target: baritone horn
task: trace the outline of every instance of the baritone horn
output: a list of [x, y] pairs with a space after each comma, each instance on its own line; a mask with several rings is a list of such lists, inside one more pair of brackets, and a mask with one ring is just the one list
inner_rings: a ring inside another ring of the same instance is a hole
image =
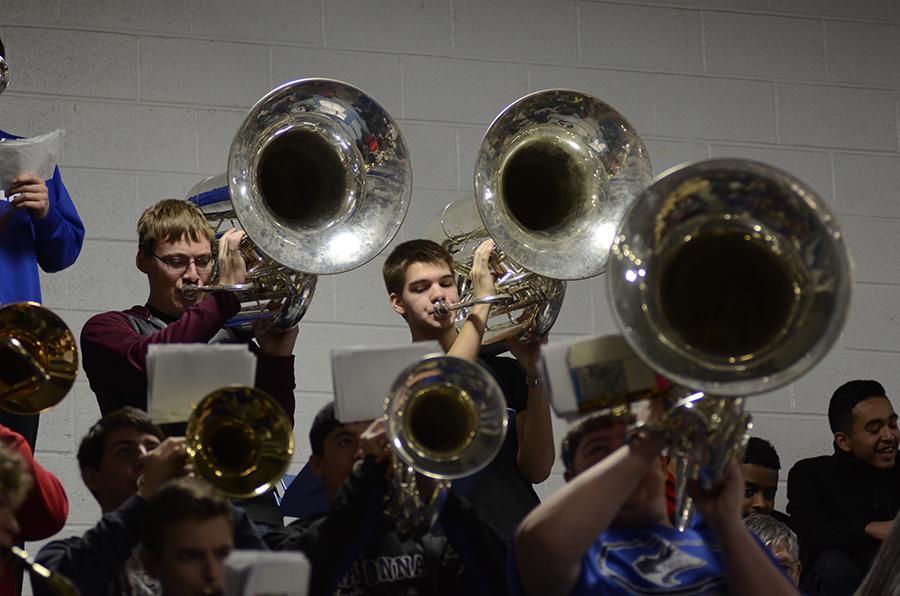
[[584, 279], [604, 272], [609, 248], [617, 225], [628, 205], [651, 178], [651, 166], [644, 144], [633, 126], [613, 107], [583, 92], [554, 89], [529, 94], [508, 106], [495, 119], [484, 136], [475, 166], [475, 196], [447, 206], [431, 237], [442, 244], [454, 255], [456, 273], [461, 279], [459, 305], [438, 305], [438, 312], [457, 310], [457, 323], [462, 324], [473, 301], [469, 277], [474, 249], [485, 239], [492, 238], [497, 245], [489, 264], [496, 277], [497, 295], [489, 300], [494, 303], [483, 343], [494, 343], [516, 335], [524, 342], [546, 335], [556, 319], [565, 295], [565, 280]]
[[19, 415], [32, 415], [47, 410], [60, 402], [71, 389], [77, 375], [78, 363], [78, 353], [76, 340], [67, 325], [54, 313], [36, 302], [19, 302], [0, 307], [0, 409]]
[[220, 389], [209, 394], [196, 405], [188, 421], [186, 433], [187, 451], [191, 457], [195, 473], [229, 496], [237, 498], [248, 498], [265, 493], [277, 484], [287, 469], [294, 449], [292, 424], [283, 408], [267, 392], [250, 387], [234, 386]]
[[187, 286], [185, 292], [226, 290], [235, 291], [242, 303], [242, 310], [229, 324], [246, 327], [252, 321], [263, 317], [275, 331], [290, 329], [299, 322], [310, 304], [318, 275], [341, 273], [363, 265], [383, 250], [399, 229], [408, 208], [412, 175], [407, 147], [397, 124], [370, 95], [343, 82], [325, 79], [305, 79], [286, 83], [269, 92], [248, 112], [232, 142], [228, 158], [227, 174], [202, 181], [189, 192], [189, 200], [199, 206], [219, 234], [231, 227], [243, 228], [247, 235], [241, 250], [248, 267], [247, 283], [237, 286]]
[[[449, 489], [451, 480], [474, 474], [490, 463], [501, 447], [507, 430], [506, 403], [501, 389], [488, 371], [478, 364], [450, 356], [431, 356], [423, 359], [407, 368], [397, 377], [385, 402], [385, 419], [388, 442], [394, 453], [394, 488], [390, 510], [401, 535], [415, 534], [426, 530], [437, 520], [442, 494]], [[416, 482], [416, 472], [438, 480], [436, 490], [429, 496], [420, 496]]]

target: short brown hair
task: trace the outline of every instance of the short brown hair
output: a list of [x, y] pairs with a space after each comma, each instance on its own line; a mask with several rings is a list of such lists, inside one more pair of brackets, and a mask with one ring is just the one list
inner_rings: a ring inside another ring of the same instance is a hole
[[449, 252], [442, 246], [433, 241], [425, 239], [417, 239], [404, 242], [395, 247], [385, 261], [383, 268], [383, 277], [388, 293], [402, 294], [407, 267], [415, 263], [423, 263], [446, 264], [452, 273], [453, 269], [453, 259]]
[[610, 429], [618, 423], [626, 425], [629, 421], [621, 416], [610, 414], [606, 412], [599, 412], [580, 420], [568, 430], [561, 443], [561, 458], [565, 471], [575, 473], [575, 454], [580, 444], [587, 434], [600, 429]]
[[144, 433], [150, 434], [162, 441], [166, 438], [164, 433], [150, 418], [146, 412], [130, 406], [127, 406], [108, 414], [95, 423], [81, 440], [77, 454], [80, 469], [90, 468], [99, 471], [105, 453], [107, 437], [114, 431], [124, 427], [133, 428]]
[[157, 242], [168, 240], [174, 242], [187, 237], [192, 241], [200, 241], [205, 238], [209, 241], [212, 250], [216, 235], [200, 209], [188, 201], [175, 199], [164, 199], [144, 211], [139, 220], [137, 227], [137, 231], [139, 238], [139, 248], [146, 253], [152, 252]]
[[0, 442], [0, 492], [5, 503], [12, 511], [17, 510], [24, 500], [32, 485], [32, 478], [21, 456], [16, 452]]
[[230, 503], [224, 495], [204, 480], [193, 477], [183, 477], [166, 483], [147, 499], [144, 518], [143, 539], [143, 546], [149, 553], [158, 558], [162, 554], [164, 530], [166, 525], [188, 520], [203, 521], [224, 516], [233, 530], [235, 523], [233, 511]]

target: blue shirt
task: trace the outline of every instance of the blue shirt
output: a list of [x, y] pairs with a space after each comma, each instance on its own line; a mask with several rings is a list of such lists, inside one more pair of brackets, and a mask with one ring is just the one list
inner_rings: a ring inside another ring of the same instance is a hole
[[[49, 210], [44, 220], [37, 220], [28, 209], [18, 209], [0, 232], [0, 304], [29, 300], [41, 302], [40, 280], [37, 266], [49, 273], [59, 271], [73, 264], [80, 252], [84, 236], [84, 227], [68, 192], [61, 179], [60, 170], [56, 168], [51, 179], [46, 181], [49, 197]], [[4, 199], [0, 204], [0, 219], [4, 216], [11, 207]], [[0, 139], [14, 139], [19, 138], [0, 130]]]

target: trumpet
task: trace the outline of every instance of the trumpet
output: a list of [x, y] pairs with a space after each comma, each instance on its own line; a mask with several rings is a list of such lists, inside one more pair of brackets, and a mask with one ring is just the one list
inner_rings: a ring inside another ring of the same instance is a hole
[[19, 415], [37, 414], [58, 404], [70, 390], [77, 375], [78, 363], [78, 353], [76, 340], [66, 324], [53, 312], [37, 303], [31, 302], [19, 302], [0, 307], [0, 409]]
[[[406, 368], [397, 378], [385, 402], [385, 419], [388, 442], [394, 453], [394, 486], [390, 510], [401, 536], [424, 532], [436, 521], [443, 494], [449, 489], [451, 480], [476, 473], [490, 463], [502, 446], [508, 424], [505, 400], [501, 389], [488, 371], [478, 364], [450, 356], [430, 356]], [[415, 476], [417, 472], [439, 481], [430, 497], [424, 498], [418, 492]]]
[[247, 498], [262, 494], [274, 487], [286, 471], [294, 450], [293, 431], [289, 418], [282, 407], [264, 391], [255, 388], [235, 386], [219, 389], [204, 397], [195, 407], [188, 421], [186, 430], [187, 452], [192, 459], [194, 472], [230, 497]]

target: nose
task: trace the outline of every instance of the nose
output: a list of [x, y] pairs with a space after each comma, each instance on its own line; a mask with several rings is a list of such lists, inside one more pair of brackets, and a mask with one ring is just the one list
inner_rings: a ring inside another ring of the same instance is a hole
[[197, 284], [200, 279], [200, 275], [195, 263], [192, 259], [188, 265], [182, 276], [184, 283]]
[[762, 491], [757, 491], [754, 495], [752, 499], [752, 507], [755, 511], [760, 512], [768, 512], [768, 505], [763, 495]]

